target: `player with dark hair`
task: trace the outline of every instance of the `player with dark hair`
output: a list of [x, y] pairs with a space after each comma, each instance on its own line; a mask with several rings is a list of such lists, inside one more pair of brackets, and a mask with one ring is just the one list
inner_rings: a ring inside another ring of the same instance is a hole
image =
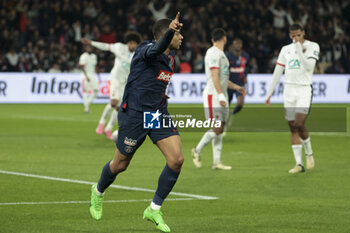
[[[230, 63], [230, 69], [229, 67], [230, 75], [230, 81], [240, 86], [244, 86], [247, 82], [248, 67], [249, 59], [249, 54], [242, 50], [243, 46], [242, 39], [237, 38], [233, 40], [232, 47], [232, 51], [227, 52], [226, 55]], [[237, 99], [237, 103], [235, 108], [232, 113], [232, 115], [236, 114], [242, 110], [244, 103], [244, 97], [241, 93], [231, 89], [228, 89], [228, 100], [230, 104], [235, 93]]]
[[[118, 42], [113, 44], [91, 41], [83, 37], [80, 41], [84, 44], [91, 45], [101, 50], [108, 51], [112, 52], [115, 56], [115, 62], [110, 74], [109, 81], [110, 103], [106, 105], [106, 106], [100, 119], [96, 131], [97, 134], [101, 134], [104, 132], [108, 139], [112, 139], [112, 130], [117, 122], [119, 105], [123, 95], [128, 76], [130, 72], [130, 63], [135, 50], [138, 45], [141, 41], [141, 35], [137, 32], [129, 32], [124, 35], [124, 40], [126, 44]], [[104, 127], [106, 122], [111, 113], [112, 113], [108, 124], [104, 130]]]
[[311, 144], [309, 133], [305, 125], [306, 120], [311, 106], [312, 96], [312, 78], [315, 66], [319, 58], [319, 53], [320, 49], [317, 43], [305, 39], [305, 32], [302, 26], [298, 24], [292, 24], [289, 29], [289, 36], [293, 42], [281, 48], [273, 74], [273, 79], [268, 91], [266, 99], [266, 105], [269, 106], [271, 97], [275, 88], [279, 81], [284, 71], [285, 75], [284, 84], [284, 106], [286, 113], [286, 119], [290, 127], [291, 135], [292, 150], [296, 161], [296, 166], [289, 170], [289, 173], [297, 173], [305, 171], [303, 164], [302, 153], [302, 147], [304, 146], [306, 157], [306, 168], [310, 170], [314, 168], [315, 164]]
[[166, 19], [159, 20], [154, 24], [153, 33], [156, 41], [145, 41], [140, 44], [136, 50], [131, 63], [130, 72], [125, 89], [123, 98], [118, 117], [119, 125], [119, 132], [116, 144], [117, 146], [114, 158], [104, 166], [102, 173], [97, 185], [93, 185], [91, 191], [91, 201], [90, 212], [92, 217], [97, 220], [101, 219], [102, 213], [102, 204], [105, 190], [113, 183], [117, 175], [126, 170], [138, 147], [142, 145], [147, 135], [150, 137], [154, 144], [156, 144], [166, 159], [166, 164], [158, 180], [158, 186], [150, 206], [145, 209], [143, 218], [151, 221], [156, 224], [156, 228], [164, 232], [170, 232], [170, 229], [164, 221], [160, 209], [163, 202], [174, 186], [178, 178], [184, 160], [180, 138], [176, 127], [154, 129], [145, 127], [143, 118], [146, 113], [152, 113], [154, 120], [159, 119], [159, 116], [163, 114], [169, 115], [167, 108], [167, 97], [165, 94], [168, 84], [174, 72], [174, 59], [170, 54], [171, 50], [179, 49], [183, 38], [180, 32], [182, 25], [179, 21], [180, 14], [179, 12], [174, 20]]
[[227, 93], [227, 88], [235, 90], [245, 95], [246, 93], [245, 88], [234, 83], [229, 80], [229, 62], [223, 50], [227, 40], [226, 33], [221, 27], [213, 30], [211, 35], [213, 46], [207, 50], [205, 57], [205, 71], [207, 78], [207, 83], [203, 93], [203, 103], [207, 120], [208, 119], [214, 119], [217, 121], [221, 121], [221, 126], [208, 130], [204, 135], [196, 147], [192, 149], [193, 163], [198, 169], [202, 166], [200, 153], [209, 142], [212, 141], [213, 161], [212, 169], [231, 170], [232, 166], [224, 165], [221, 160], [221, 154], [223, 143], [223, 131], [225, 126], [225, 122], [227, 122], [229, 113], [229, 107]]

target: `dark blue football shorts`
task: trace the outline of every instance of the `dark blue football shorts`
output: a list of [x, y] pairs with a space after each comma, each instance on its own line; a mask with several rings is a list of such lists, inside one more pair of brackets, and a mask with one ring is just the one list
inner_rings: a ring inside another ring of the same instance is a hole
[[[161, 126], [159, 129], [144, 129], [144, 116], [143, 112], [137, 111], [130, 109], [123, 109], [121, 108], [118, 113], [118, 123], [119, 127], [118, 132], [118, 136], [116, 144], [117, 147], [121, 153], [127, 156], [132, 156], [136, 151], [140, 147], [148, 134], [153, 143], [155, 143], [160, 140], [174, 135], [179, 135], [177, 128], [171, 125], [165, 128]], [[168, 116], [169, 116], [169, 112], [165, 109], [159, 112]]]

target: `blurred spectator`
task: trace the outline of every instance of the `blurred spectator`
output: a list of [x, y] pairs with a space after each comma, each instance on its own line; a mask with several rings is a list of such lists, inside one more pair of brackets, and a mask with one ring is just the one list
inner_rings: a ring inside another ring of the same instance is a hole
[[149, 2], [148, 7], [151, 12], [152, 12], [153, 16], [156, 21], [160, 19], [167, 18], [167, 11], [169, 10], [170, 6], [170, 2], [167, 1], [163, 7], [157, 10], [155, 8], [155, 2], [157, 6], [157, 7], [161, 4], [165, 2], [163, 1], [157, 1], [153, 0]]
[[60, 73], [61, 72], [59, 64], [55, 63], [48, 71], [48, 73]]
[[6, 54], [6, 58], [8, 62], [8, 71], [10, 72], [14, 72], [19, 71], [18, 66], [19, 60], [19, 56], [14, 49], [15, 48], [11, 48], [9, 52]]

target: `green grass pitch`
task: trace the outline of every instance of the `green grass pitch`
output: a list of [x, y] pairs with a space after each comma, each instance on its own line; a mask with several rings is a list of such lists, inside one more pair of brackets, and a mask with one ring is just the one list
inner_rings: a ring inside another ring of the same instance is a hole
[[[249, 132], [229, 133], [224, 139], [222, 158], [225, 163], [234, 166], [232, 171], [211, 171], [211, 145], [202, 152], [203, 168], [197, 170], [192, 163], [190, 150], [200, 139], [203, 133], [199, 132], [180, 132], [185, 160], [182, 172], [173, 191], [177, 192], [217, 197], [219, 200], [182, 200], [166, 201], [162, 207], [166, 221], [174, 233], [218, 233], [223, 232], [244, 233], [346, 233], [350, 231], [350, 105], [335, 105], [347, 108], [347, 133], [312, 133], [312, 143], [315, 156], [316, 166], [314, 171], [291, 175], [286, 172], [294, 165], [289, 133], [257, 132]], [[0, 170], [85, 181], [96, 182], [105, 163], [114, 156], [115, 144], [94, 132], [104, 105], [92, 105], [90, 114], [84, 114], [82, 105], [11, 105], [1, 104], [0, 109]], [[0, 232], [8, 233], [67, 232], [114, 232], [139, 233], [157, 232], [152, 224], [142, 219], [142, 214], [149, 202], [143, 199], [152, 199], [154, 193], [110, 188], [106, 193], [105, 200], [138, 200], [134, 202], [105, 203], [103, 217], [100, 221], [93, 220], [89, 214], [90, 185], [27, 177], [0, 173]], [[118, 176], [114, 184], [155, 190], [158, 177], [166, 162], [158, 150], [148, 138], [135, 156], [128, 170]], [[82, 201], [85, 203], [59, 203], [68, 201]], [[184, 198], [171, 194], [168, 198]], [[34, 202], [26, 205], [22, 202]], [[46, 202], [58, 202], [50, 205]]]

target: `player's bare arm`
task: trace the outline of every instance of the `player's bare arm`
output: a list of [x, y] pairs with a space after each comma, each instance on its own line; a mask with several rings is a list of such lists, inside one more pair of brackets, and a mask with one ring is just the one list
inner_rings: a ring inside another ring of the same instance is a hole
[[228, 88], [231, 89], [235, 90], [239, 92], [244, 96], [246, 96], [247, 92], [247, 90], [243, 87], [236, 84], [229, 80], [228, 83]]
[[219, 97], [219, 101], [221, 106], [224, 107], [226, 106], [226, 100], [223, 94], [221, 86], [220, 81], [219, 75], [220, 69], [211, 69], [211, 74], [213, 82], [215, 89], [217, 92]]

